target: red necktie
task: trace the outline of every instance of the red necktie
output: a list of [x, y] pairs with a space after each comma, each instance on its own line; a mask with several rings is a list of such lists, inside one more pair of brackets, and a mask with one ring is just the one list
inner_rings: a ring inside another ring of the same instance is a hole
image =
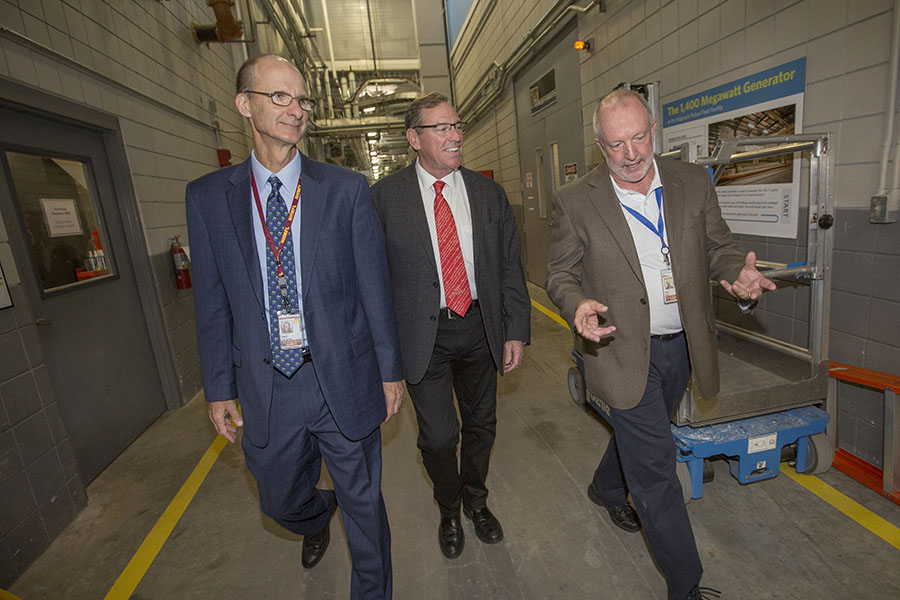
[[448, 204], [441, 192], [446, 183], [439, 180], [434, 183], [435, 194], [434, 211], [443, 282], [447, 307], [460, 316], [464, 316], [472, 301], [472, 298], [459, 241], [457, 230], [454, 219]]

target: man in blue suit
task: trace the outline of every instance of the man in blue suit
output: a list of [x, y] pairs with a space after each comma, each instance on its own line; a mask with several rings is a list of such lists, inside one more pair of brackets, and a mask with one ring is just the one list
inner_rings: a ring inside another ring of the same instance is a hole
[[[328, 546], [330, 517], [340, 505], [352, 560], [351, 599], [386, 599], [391, 597], [390, 535], [381, 488], [381, 424], [398, 411], [403, 391], [400, 352], [383, 237], [363, 175], [309, 159], [297, 150], [313, 106], [301, 73], [287, 60], [271, 55], [249, 59], [237, 73], [236, 107], [252, 126], [254, 149], [250, 158], [242, 163], [207, 175], [187, 185], [186, 202], [193, 265], [199, 353], [209, 416], [219, 434], [234, 442], [237, 427], [245, 427], [242, 445], [246, 461], [258, 485], [261, 510], [288, 530], [303, 535], [302, 566], [315, 567]], [[316, 489], [323, 457], [334, 484], [335, 492]]]

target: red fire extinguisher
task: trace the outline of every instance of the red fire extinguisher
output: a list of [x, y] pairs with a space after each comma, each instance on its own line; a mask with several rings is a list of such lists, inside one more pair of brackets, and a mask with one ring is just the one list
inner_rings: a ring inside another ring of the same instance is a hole
[[188, 257], [179, 241], [180, 235], [175, 235], [174, 238], [170, 238], [171, 243], [170, 250], [174, 265], [176, 285], [177, 289], [190, 289], [192, 286], [190, 270], [190, 262]]

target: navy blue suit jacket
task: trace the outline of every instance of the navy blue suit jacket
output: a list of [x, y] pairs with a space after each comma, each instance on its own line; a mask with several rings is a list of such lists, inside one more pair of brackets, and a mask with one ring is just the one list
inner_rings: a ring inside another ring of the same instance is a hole
[[[300, 210], [303, 309], [312, 361], [324, 398], [342, 434], [352, 440], [362, 439], [380, 425], [386, 415], [382, 382], [402, 380], [401, 359], [383, 235], [369, 196], [366, 178], [352, 171], [312, 160], [301, 154], [302, 191]], [[250, 159], [238, 165], [216, 171], [189, 183], [186, 193], [187, 218], [192, 262], [199, 351], [206, 400], [210, 402], [238, 398], [242, 406], [245, 435], [255, 446], [265, 446], [269, 437], [269, 418], [274, 376], [282, 377], [271, 366], [270, 342], [264, 302], [265, 280], [260, 270], [251, 222], [258, 217], [251, 198]]]

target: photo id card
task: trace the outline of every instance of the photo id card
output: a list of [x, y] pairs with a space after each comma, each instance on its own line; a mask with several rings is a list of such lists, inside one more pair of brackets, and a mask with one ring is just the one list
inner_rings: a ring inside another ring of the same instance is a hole
[[302, 333], [302, 323], [300, 314], [280, 314], [278, 317], [278, 326], [280, 342], [281, 349], [301, 348], [304, 344]]
[[671, 267], [660, 271], [665, 304], [670, 304], [678, 301], [672, 270]]

